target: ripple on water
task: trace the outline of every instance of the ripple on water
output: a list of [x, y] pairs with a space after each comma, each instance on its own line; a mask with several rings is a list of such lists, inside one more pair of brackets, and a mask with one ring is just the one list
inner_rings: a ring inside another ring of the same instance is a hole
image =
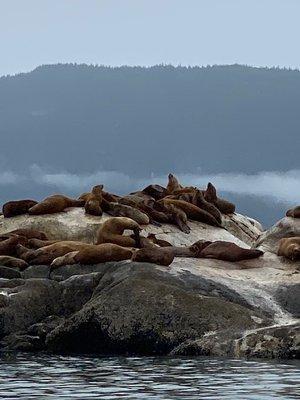
[[72, 398], [85, 399], [99, 398], [104, 399], [217, 399], [269, 400], [274, 399], [300, 399], [300, 363], [294, 362], [269, 362], [199, 358], [141, 358], [133, 357], [129, 358], [109, 357], [104, 358], [94, 357], [76, 357], [22, 354], [11, 354], [1, 355], [0, 380], [0, 399], [68, 399]]

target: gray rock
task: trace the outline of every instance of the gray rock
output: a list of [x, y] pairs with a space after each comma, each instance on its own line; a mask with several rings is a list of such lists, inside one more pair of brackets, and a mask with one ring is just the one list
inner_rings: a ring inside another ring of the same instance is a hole
[[150, 264], [140, 264], [132, 263], [121, 266], [116, 264], [104, 275], [93, 295], [92, 299], [85, 304], [82, 309], [73, 315], [47, 336], [46, 342], [48, 349], [57, 352], [96, 352], [104, 354], [166, 354], [183, 341], [200, 337], [207, 332], [232, 327], [238, 331], [258, 327], [257, 321], [252, 318], [254, 314], [258, 320], [265, 318], [260, 312], [250, 310], [243, 306], [230, 302], [218, 297], [200, 295], [194, 290], [187, 288], [181, 280]]
[[52, 330], [58, 326], [64, 321], [64, 317], [52, 316], [54, 315], [50, 316], [49, 316], [42, 321], [31, 326], [27, 329], [27, 334], [35, 337], [39, 337], [44, 347], [44, 344], [47, 334], [51, 332]]
[[33, 265], [35, 266], [30, 266], [23, 271], [22, 273], [22, 277], [25, 279], [40, 278], [44, 278], [44, 279], [48, 278], [49, 274], [49, 271], [50, 267], [46, 265]]
[[58, 282], [56, 282], [44, 279], [33, 279], [29, 280], [21, 281], [21, 285], [9, 288], [2, 288], [1, 293], [7, 297], [7, 306], [0, 308], [0, 338], [17, 331], [26, 329], [26, 328], [50, 315], [58, 315], [61, 309], [61, 293]]
[[235, 355], [239, 357], [273, 358], [276, 359], [300, 359], [300, 326], [299, 323], [294, 325], [266, 327], [256, 331], [248, 333], [236, 341], [235, 348]]
[[103, 275], [102, 273], [91, 273], [89, 274], [72, 276], [69, 278], [60, 282], [60, 287], [62, 291], [61, 297], [62, 315], [67, 316], [75, 312], [80, 310], [86, 302], [90, 300], [93, 294], [94, 290], [97, 286], [100, 280]]
[[225, 357], [223, 356], [232, 357], [235, 355], [235, 340], [241, 337], [242, 332], [235, 331], [232, 329], [228, 329], [226, 330], [221, 330], [217, 332], [210, 332], [199, 339], [193, 340], [188, 340], [182, 343], [171, 351], [170, 356], [208, 356]]
[[3, 266], [0, 266], [0, 278], [11, 279], [17, 278], [21, 278], [22, 277], [20, 272], [18, 270], [11, 268]]
[[296, 318], [300, 318], [300, 286], [299, 282], [294, 284], [286, 285], [280, 285], [277, 289], [275, 293], [274, 297], [278, 303], [294, 317]]
[[265, 232], [261, 233], [259, 237], [255, 243], [254, 246], [264, 251], [272, 252], [277, 254], [280, 239], [287, 237], [300, 236], [300, 218], [284, 217], [284, 218], [275, 223], [274, 225]]
[[9, 351], [13, 350], [16, 351], [26, 351], [26, 352], [43, 350], [44, 346], [42, 340], [37, 336], [30, 336], [25, 333], [19, 332], [17, 333], [13, 333], [5, 337], [0, 343], [1, 351]]

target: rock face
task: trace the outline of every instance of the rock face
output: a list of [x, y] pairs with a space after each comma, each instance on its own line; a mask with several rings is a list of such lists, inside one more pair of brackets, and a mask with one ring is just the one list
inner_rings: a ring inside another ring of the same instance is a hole
[[[29, 228], [44, 232], [50, 240], [54, 239], [63, 240], [77, 240], [90, 243], [94, 243], [96, 239], [98, 230], [101, 223], [110, 218], [110, 216], [104, 213], [101, 217], [86, 215], [83, 208], [76, 207], [62, 213], [35, 216], [23, 215], [10, 218], [5, 218], [0, 215], [0, 235], [19, 228]], [[167, 235], [168, 239], [175, 245], [189, 245], [200, 239], [215, 240], [224, 240], [230, 241], [242, 246], [246, 244], [251, 245], [259, 236], [261, 232], [251, 223], [249, 219], [238, 214], [234, 214], [231, 216], [224, 216], [223, 220], [223, 224], [226, 229], [217, 228], [203, 223], [188, 221], [192, 231], [189, 235], [182, 232], [174, 225], [165, 224], [160, 227], [149, 225], [143, 225], [144, 230], [143, 234], [150, 232], [158, 234], [158, 236]]]
[[[177, 246], [189, 245], [200, 239], [229, 241], [246, 248], [258, 246], [268, 250], [261, 258], [233, 263], [210, 259], [176, 258], [169, 268], [127, 261], [85, 266], [74, 265], [57, 268], [48, 280], [49, 266], [31, 266], [23, 272], [0, 269], [0, 321], [0, 346], [3, 350], [12, 349], [23, 351], [49, 351], [59, 353], [80, 353], [157, 355], [209, 355], [243, 357], [299, 358], [300, 272], [300, 263], [287, 262], [273, 253], [276, 241], [290, 230], [297, 231], [293, 219], [286, 218], [267, 232], [261, 232], [259, 223], [238, 214], [223, 217], [223, 229], [196, 222], [189, 222], [191, 233], [186, 235], [173, 225], [154, 226], [145, 225], [142, 234], [153, 233]], [[99, 226], [108, 216], [99, 217], [85, 216], [82, 209], [75, 208], [63, 213], [41, 216], [22, 216], [6, 219], [0, 218], [0, 234], [22, 227], [28, 227], [44, 231], [50, 238], [80, 240], [93, 243]]]
[[277, 254], [279, 242], [281, 238], [296, 236], [300, 236], [300, 218], [285, 217], [280, 220], [272, 227], [268, 230], [260, 234], [257, 240], [254, 245], [256, 247], [264, 251], [272, 252]]
[[[187, 287], [185, 282], [149, 264], [140, 264], [130, 263], [120, 268], [119, 266], [110, 268], [101, 280], [90, 301], [79, 311], [50, 333], [47, 338], [47, 347], [57, 352], [77, 352], [80, 345], [81, 351], [88, 352], [96, 351], [105, 354], [166, 354], [180, 343], [188, 338], [196, 338], [208, 331], [214, 331], [226, 327], [233, 326], [240, 331], [260, 325], [255, 321], [264, 321], [264, 314], [256, 310], [249, 310], [244, 306], [237, 303], [225, 301], [221, 294], [217, 296], [200, 295], [200, 291], [192, 287]], [[236, 295], [231, 293], [232, 299]]]

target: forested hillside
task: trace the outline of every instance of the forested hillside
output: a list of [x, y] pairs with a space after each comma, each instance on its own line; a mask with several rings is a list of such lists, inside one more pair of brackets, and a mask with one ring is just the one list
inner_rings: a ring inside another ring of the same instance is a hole
[[75, 174], [92, 173], [96, 171], [118, 171], [137, 178], [165, 174], [171, 171], [185, 173], [205, 173], [209, 174], [230, 172], [253, 173], [266, 170], [282, 171], [299, 168], [300, 138], [300, 72], [289, 70], [253, 68], [239, 65], [188, 68], [167, 66], [114, 68], [82, 65], [60, 65], [40, 66], [30, 73], [0, 78], [0, 134], [1, 138], [0, 163], [2, 170], [22, 172], [34, 164], [55, 171], [65, 171]]

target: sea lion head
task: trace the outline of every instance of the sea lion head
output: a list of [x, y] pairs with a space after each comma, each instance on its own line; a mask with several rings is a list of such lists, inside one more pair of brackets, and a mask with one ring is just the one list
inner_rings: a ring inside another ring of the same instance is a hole
[[104, 186], [102, 185], [97, 185], [92, 188], [92, 193], [96, 195], [102, 194], [101, 193], [102, 191]]
[[217, 200], [217, 194], [216, 189], [212, 183], [210, 181], [207, 186], [207, 188], [205, 192], [205, 196], [207, 200], [212, 202]]
[[288, 250], [290, 255], [290, 259], [293, 261], [298, 260], [300, 259], [300, 245], [296, 243], [293, 243], [292, 245], [291, 243]]

